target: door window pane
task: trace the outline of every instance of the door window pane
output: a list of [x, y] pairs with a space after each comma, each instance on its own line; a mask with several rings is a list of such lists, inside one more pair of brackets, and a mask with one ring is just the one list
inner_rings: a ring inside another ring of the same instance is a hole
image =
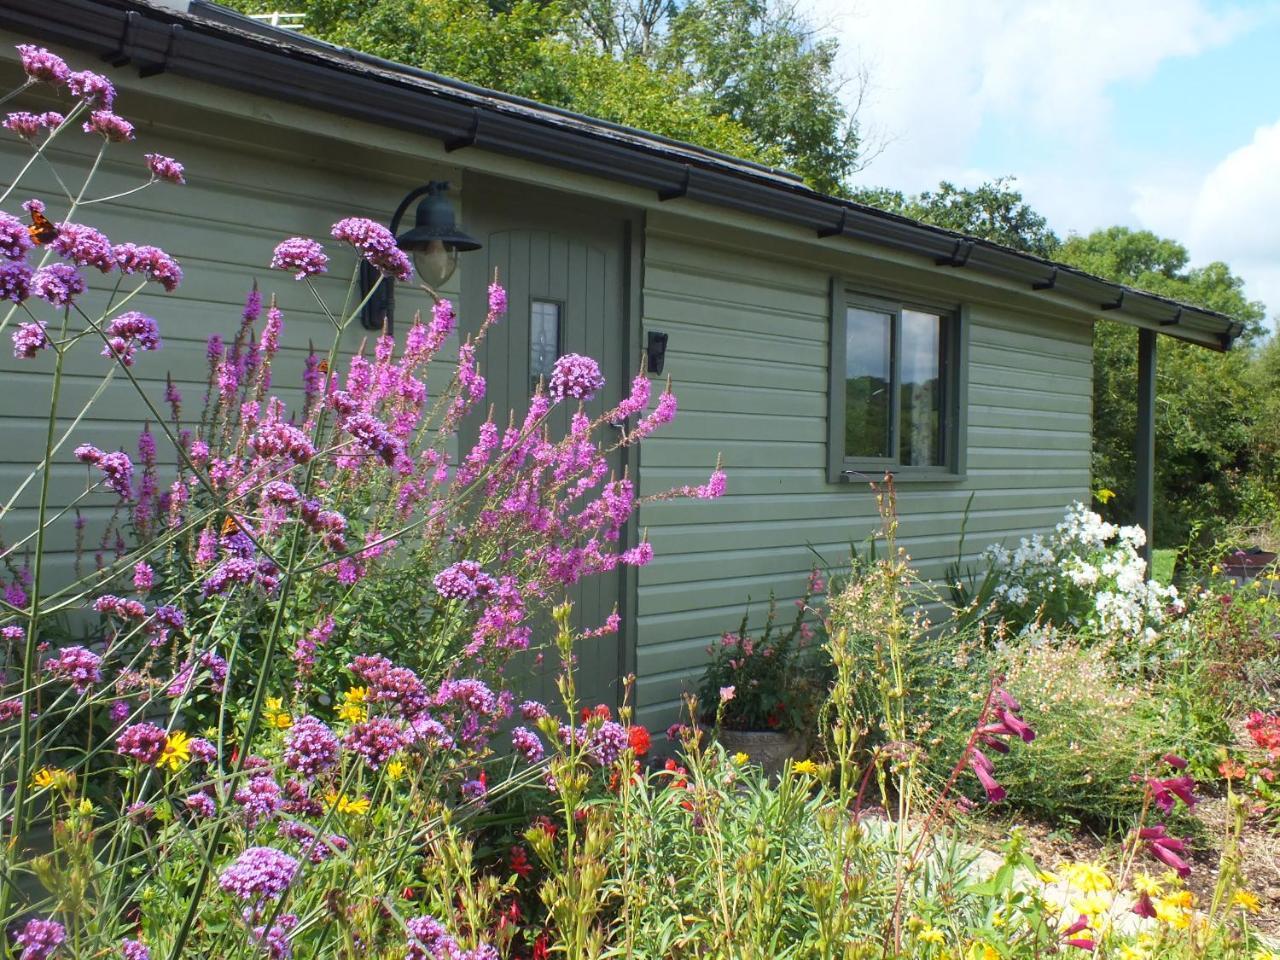
[[943, 463], [942, 435], [942, 398], [943, 318], [938, 315], [904, 309], [901, 316], [899, 419], [899, 462], [904, 465], [934, 466]]
[[845, 457], [885, 458], [891, 455], [891, 391], [893, 335], [893, 314], [848, 306], [846, 338], [845, 427]]
[[548, 382], [560, 352], [561, 305], [553, 301], [532, 300], [530, 310], [530, 355], [529, 362], [531, 387], [541, 380], [544, 384]]

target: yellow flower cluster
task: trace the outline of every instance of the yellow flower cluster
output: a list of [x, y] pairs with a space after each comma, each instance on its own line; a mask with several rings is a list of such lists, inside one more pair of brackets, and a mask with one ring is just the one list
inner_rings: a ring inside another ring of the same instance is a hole
[[339, 719], [352, 723], [362, 722], [368, 718], [368, 711], [365, 705], [368, 698], [368, 691], [366, 687], [352, 687], [343, 694], [342, 702], [338, 707], [337, 711]]

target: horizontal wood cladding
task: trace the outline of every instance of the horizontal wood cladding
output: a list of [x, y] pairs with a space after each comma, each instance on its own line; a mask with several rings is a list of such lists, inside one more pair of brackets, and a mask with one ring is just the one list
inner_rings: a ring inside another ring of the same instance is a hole
[[[153, 244], [171, 253], [182, 265], [185, 279], [172, 295], [149, 283], [127, 306], [157, 318], [164, 347], [158, 352], [140, 352], [131, 371], [158, 409], [167, 414], [163, 398], [165, 375], [171, 375], [183, 395], [184, 427], [199, 417], [208, 383], [207, 338], [217, 332], [229, 343], [235, 334], [246, 294], [257, 281], [266, 301], [274, 294], [285, 316], [283, 347], [272, 367], [272, 391], [295, 410], [302, 401], [301, 382], [309, 342], [324, 353], [332, 340], [333, 326], [304, 284], [268, 267], [275, 244], [297, 234], [323, 240], [330, 256], [330, 273], [314, 279], [318, 292], [333, 309], [342, 305], [357, 260], [353, 251], [328, 236], [332, 223], [346, 216], [369, 216], [384, 222], [410, 186], [402, 171], [380, 169], [381, 155], [367, 150], [361, 158], [298, 151], [298, 143], [284, 130], [272, 141], [238, 136], [236, 120], [204, 113], [182, 116], [182, 130], [150, 114], [151, 101], [122, 96], [121, 109], [138, 125], [139, 141], [109, 147], [87, 197], [105, 197], [136, 187], [147, 179], [143, 151], [174, 156], [186, 165], [187, 186], [159, 183], [128, 196], [81, 207], [74, 219], [101, 229], [114, 241]], [[83, 497], [90, 471], [73, 459], [73, 448], [86, 441], [107, 450], [123, 448], [136, 458], [138, 431], [152, 416], [123, 371], [117, 370], [57, 453], [50, 478], [50, 500], [55, 511], [76, 500], [85, 519], [86, 572], [93, 569], [93, 554], [116, 503], [105, 491]], [[28, 475], [43, 452], [53, 356], [47, 351], [28, 361], [14, 359], [7, 340], [0, 359], [0, 487], [6, 498]], [[58, 432], [70, 427], [100, 387], [111, 362], [100, 355], [101, 345], [90, 338], [72, 348], [65, 363]], [[57, 140], [50, 157], [64, 183], [77, 191], [100, 141], [71, 130]], [[32, 165], [6, 208], [13, 211], [24, 197], [43, 197], [54, 220], [62, 220], [68, 203], [47, 164]], [[75, 540], [69, 516], [49, 530], [50, 570], [54, 584], [64, 583], [72, 574]], [[30, 483], [4, 518], [1, 533], [7, 546], [27, 535], [35, 525], [38, 483]], [[416, 310], [429, 311], [430, 298], [402, 284], [397, 294], [397, 316], [403, 330]], [[116, 281], [89, 268], [83, 272], [92, 290], [81, 302], [93, 317]], [[11, 178], [31, 154], [25, 145], [10, 136], [0, 140], [0, 164]], [[352, 354], [373, 336], [356, 323], [344, 334], [343, 351]], [[172, 447], [153, 423], [163, 475], [177, 462]], [[53, 107], [36, 93], [19, 104], [32, 110]], [[56, 313], [40, 303], [32, 312], [56, 326]], [[139, 278], [125, 278], [122, 290], [129, 291]], [[439, 171], [423, 168], [423, 181]]]
[[[828, 406], [829, 274], [826, 270], [728, 248], [702, 227], [671, 216], [651, 219], [646, 238], [643, 326], [669, 334], [666, 364], [681, 406], [675, 422], [644, 443], [639, 485], [644, 495], [704, 480], [719, 453], [728, 474], [728, 494], [714, 503], [681, 500], [646, 504], [639, 521], [655, 548], [655, 559], [638, 574], [637, 702], [641, 721], [663, 726], [678, 714], [682, 694], [695, 688], [710, 644], [723, 632], [735, 628], [749, 604], [749, 625], [761, 627], [772, 590], [786, 619], [816, 559], [837, 567], [879, 525], [870, 486], [827, 482], [826, 422]], [[900, 540], [923, 575], [938, 580], [957, 558], [961, 526], [967, 522], [963, 558], [972, 563], [987, 546], [1051, 527], [1072, 500], [1088, 498], [1092, 370], [1091, 331], [1086, 323], [1016, 313], [1009, 307], [968, 303], [970, 322], [965, 475], [948, 481], [904, 481], [899, 488]]]

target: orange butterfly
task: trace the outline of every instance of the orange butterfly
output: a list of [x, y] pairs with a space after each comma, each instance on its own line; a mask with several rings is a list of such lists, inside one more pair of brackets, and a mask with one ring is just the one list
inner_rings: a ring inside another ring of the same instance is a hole
[[56, 226], [38, 209], [31, 209], [30, 214], [32, 222], [28, 229], [31, 240], [37, 245], [45, 245], [51, 242], [57, 237], [59, 232]]
[[327, 359], [320, 359], [317, 364], [317, 369], [321, 375], [327, 375], [329, 371], [329, 365]]
[[224, 519], [221, 531], [221, 536], [226, 537], [235, 533], [239, 528], [238, 522], [234, 516], [229, 516]]

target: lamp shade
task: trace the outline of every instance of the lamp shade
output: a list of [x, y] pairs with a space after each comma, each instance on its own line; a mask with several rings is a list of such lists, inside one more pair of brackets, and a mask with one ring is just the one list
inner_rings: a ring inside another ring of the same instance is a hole
[[433, 181], [415, 210], [415, 226], [397, 237], [397, 244], [403, 250], [412, 254], [420, 275], [429, 284], [438, 285], [448, 278], [456, 267], [456, 253], [480, 249], [481, 244], [458, 228], [453, 205], [447, 194], [449, 187], [447, 182]]

